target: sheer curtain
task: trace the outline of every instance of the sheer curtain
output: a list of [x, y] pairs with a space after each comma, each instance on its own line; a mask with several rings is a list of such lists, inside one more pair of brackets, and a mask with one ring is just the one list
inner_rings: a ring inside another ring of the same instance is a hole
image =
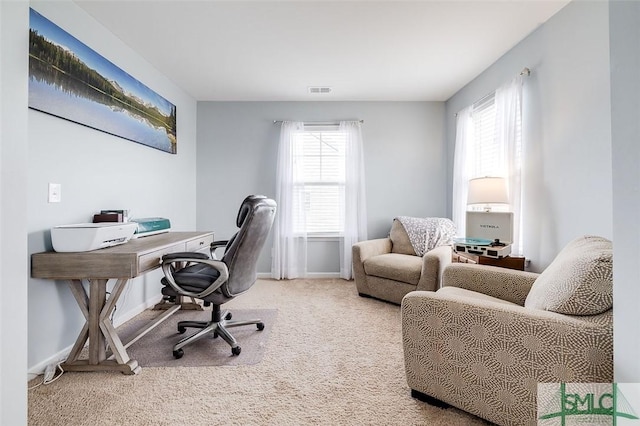
[[346, 138], [345, 171], [345, 179], [344, 232], [343, 239], [340, 249], [340, 277], [344, 279], [352, 279], [352, 244], [367, 239], [367, 227], [365, 185], [365, 175], [361, 123], [357, 121], [341, 121], [339, 130], [345, 133]]
[[279, 144], [276, 177], [276, 199], [278, 210], [275, 220], [273, 233], [274, 237], [271, 276], [275, 279], [288, 279], [305, 277], [307, 272], [307, 237], [304, 226], [299, 231], [294, 228], [295, 222], [294, 218], [304, 225], [305, 212], [303, 207], [304, 203], [296, 202], [302, 191], [298, 190], [295, 184], [300, 182], [302, 164], [297, 163], [295, 155], [299, 145], [295, 143], [298, 134], [304, 131], [304, 124], [300, 122], [292, 122], [284, 121], [282, 124]]
[[[519, 76], [496, 90], [494, 94], [495, 116], [495, 124], [493, 130], [493, 139], [501, 160], [491, 172], [491, 176], [504, 176], [507, 180], [510, 203], [509, 209], [514, 215], [514, 222], [512, 248], [512, 254], [523, 254], [522, 223], [522, 174], [521, 170], [522, 158], [522, 93], [523, 77]], [[476, 168], [479, 160], [475, 147], [477, 141], [474, 126], [474, 113], [481, 113], [474, 110], [476, 104], [467, 107], [458, 113], [456, 121], [456, 138], [454, 158], [452, 214], [460, 235], [464, 235], [466, 221], [468, 181], [472, 178], [478, 177]], [[486, 170], [482, 173], [487, 176]]]
[[523, 241], [521, 233], [522, 225], [522, 175], [521, 171], [522, 155], [522, 93], [523, 77], [519, 76], [497, 89], [495, 94], [496, 116], [496, 127], [495, 134], [498, 144], [503, 149], [505, 161], [504, 172], [507, 179], [510, 204], [510, 208], [514, 215], [512, 252], [517, 255], [523, 254]]
[[473, 177], [471, 169], [472, 159], [472, 147], [474, 132], [474, 126], [472, 117], [473, 105], [471, 105], [458, 112], [456, 119], [456, 138], [454, 156], [453, 187], [452, 212], [452, 219], [457, 228], [457, 235], [464, 236], [466, 227], [466, 221], [468, 182]]

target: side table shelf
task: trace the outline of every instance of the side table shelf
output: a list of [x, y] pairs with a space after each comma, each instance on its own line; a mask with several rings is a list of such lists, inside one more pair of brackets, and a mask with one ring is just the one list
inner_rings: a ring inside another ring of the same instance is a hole
[[454, 252], [454, 258], [459, 258], [458, 262], [467, 263], [475, 263], [477, 264], [494, 266], [523, 271], [525, 270], [525, 256], [507, 256], [500, 259], [490, 258], [492, 257], [474, 255], [466, 253], [462, 253]]

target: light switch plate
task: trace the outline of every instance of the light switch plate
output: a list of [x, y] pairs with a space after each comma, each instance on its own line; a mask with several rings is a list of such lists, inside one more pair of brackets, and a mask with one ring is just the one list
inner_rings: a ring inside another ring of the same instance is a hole
[[57, 203], [61, 202], [61, 184], [53, 183], [49, 183], [48, 202], [51, 203]]

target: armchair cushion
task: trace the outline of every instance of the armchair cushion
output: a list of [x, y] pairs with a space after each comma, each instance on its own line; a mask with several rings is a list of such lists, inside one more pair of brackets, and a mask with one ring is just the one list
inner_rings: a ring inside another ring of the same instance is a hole
[[420, 280], [423, 262], [423, 258], [416, 256], [411, 256], [395, 253], [389, 253], [372, 257], [364, 261], [364, 270], [367, 275], [375, 276], [385, 278], [410, 284], [417, 285]]
[[534, 283], [525, 301], [525, 307], [572, 315], [593, 315], [602, 313], [612, 308], [613, 300], [612, 242], [604, 238], [593, 236], [584, 236], [571, 241], [557, 256], [554, 260], [540, 275]]
[[392, 225], [389, 236], [392, 244], [391, 251], [393, 253], [405, 254], [410, 255], [416, 256], [416, 253], [412, 245], [408, 235], [405, 229], [398, 219], [393, 219]]

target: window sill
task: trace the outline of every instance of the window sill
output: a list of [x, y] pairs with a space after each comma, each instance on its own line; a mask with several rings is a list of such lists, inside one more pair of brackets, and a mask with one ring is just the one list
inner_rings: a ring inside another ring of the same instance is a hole
[[341, 241], [343, 237], [342, 235], [338, 234], [308, 234], [307, 237], [308, 240], [317, 241]]

